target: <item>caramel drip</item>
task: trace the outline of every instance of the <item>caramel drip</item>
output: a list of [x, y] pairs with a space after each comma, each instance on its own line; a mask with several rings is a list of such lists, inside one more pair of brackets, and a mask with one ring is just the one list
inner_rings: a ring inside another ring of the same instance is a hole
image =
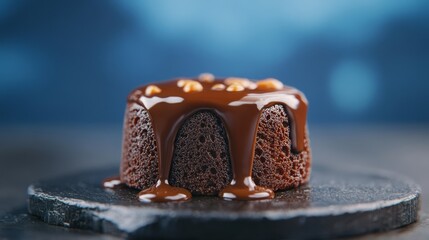
[[191, 194], [187, 189], [173, 187], [168, 184], [169, 173], [174, 151], [174, 144], [176, 135], [184, 120], [196, 112], [202, 110], [210, 110], [215, 112], [223, 121], [229, 140], [229, 148], [231, 156], [233, 176], [231, 183], [220, 192], [219, 196], [225, 199], [250, 200], [257, 199], [269, 199], [274, 197], [273, 191], [256, 185], [251, 178], [257, 130], [262, 109], [277, 104], [285, 105], [291, 120], [292, 151], [299, 152], [304, 150], [304, 143], [307, 107], [307, 100], [301, 92], [293, 88], [285, 86], [278, 89], [257, 88], [255, 83], [250, 82], [249, 87], [240, 87], [232, 84], [231, 91], [221, 90], [211, 90], [214, 85], [225, 84], [227, 79], [217, 79], [213, 81], [200, 81], [194, 85], [195, 79], [177, 80], [155, 84], [161, 90], [155, 94], [145, 95], [146, 86], [140, 87], [131, 93], [128, 100], [141, 105], [148, 111], [154, 131], [157, 145], [159, 161], [159, 179], [156, 185], [140, 192], [139, 199], [144, 202], [158, 202], [187, 200], [191, 198]]

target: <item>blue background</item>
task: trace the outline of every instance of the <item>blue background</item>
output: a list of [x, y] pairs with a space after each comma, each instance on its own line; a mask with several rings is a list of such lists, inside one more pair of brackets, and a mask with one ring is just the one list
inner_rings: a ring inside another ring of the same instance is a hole
[[379, 0], [342, 1], [338, 0], [316, 1], [123, 1], [63, 1], [49, 0], [43, 1], [0, 0], [0, 124], [121, 124], [126, 96], [132, 88], [145, 83], [180, 76], [195, 76], [202, 72], [211, 72], [218, 76], [240, 76], [252, 78], [275, 77], [302, 90], [310, 101], [309, 121], [313, 123], [352, 124], [383, 123], [429, 123], [428, 95], [429, 87], [429, 1], [408, 0], [404, 1]]

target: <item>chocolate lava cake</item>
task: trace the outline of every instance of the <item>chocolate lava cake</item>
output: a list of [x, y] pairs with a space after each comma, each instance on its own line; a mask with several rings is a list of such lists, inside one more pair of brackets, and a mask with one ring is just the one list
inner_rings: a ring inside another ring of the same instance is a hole
[[203, 74], [196, 78], [190, 79], [184, 78], [142, 86], [132, 91], [128, 98], [125, 115], [124, 124], [122, 159], [120, 170], [120, 181], [130, 187], [141, 189], [140, 200], [144, 202], [187, 200], [193, 195], [218, 195], [226, 199], [250, 200], [272, 198], [275, 191], [293, 188], [308, 182], [310, 176], [311, 156], [306, 122], [307, 100], [301, 92], [272, 78], [256, 81], [240, 78], [228, 78], [216, 79], [210, 74]]

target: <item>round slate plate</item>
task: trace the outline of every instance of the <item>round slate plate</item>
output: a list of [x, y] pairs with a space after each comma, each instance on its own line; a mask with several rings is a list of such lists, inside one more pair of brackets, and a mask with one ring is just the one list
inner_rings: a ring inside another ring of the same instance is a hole
[[126, 188], [107, 189], [101, 188], [101, 182], [104, 178], [118, 174], [118, 170], [114, 168], [110, 169], [90, 171], [74, 175], [42, 182], [31, 185], [28, 190], [29, 200], [29, 212], [38, 216], [47, 223], [61, 226], [86, 229], [128, 237], [167, 238], [178, 238], [233, 239], [328, 238], [353, 235], [398, 228], [416, 221], [419, 206], [420, 188], [413, 183], [395, 174], [370, 170], [340, 170], [325, 166], [315, 166], [313, 168], [311, 181], [308, 185], [288, 191], [278, 192], [275, 199], [262, 201], [227, 201], [214, 197], [194, 197], [189, 202], [171, 203], [140, 203], [136, 196], [138, 190]]

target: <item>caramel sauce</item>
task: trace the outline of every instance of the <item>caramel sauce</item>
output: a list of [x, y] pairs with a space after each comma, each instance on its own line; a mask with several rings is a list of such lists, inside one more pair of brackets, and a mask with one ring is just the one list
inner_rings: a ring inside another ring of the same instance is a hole
[[[209, 81], [201, 79], [176, 79], [171, 81], [156, 83], [156, 88], [152, 85], [148, 85], [137, 88], [128, 96], [128, 101], [143, 106], [149, 113], [157, 144], [159, 168], [159, 178], [156, 185], [143, 190], [138, 194], [141, 202], [154, 202], [181, 201], [190, 199], [192, 195], [187, 189], [170, 186], [168, 182], [171, 163], [173, 158], [175, 136], [185, 120], [194, 113], [201, 110], [210, 110], [216, 113], [222, 120], [227, 132], [232, 163], [233, 179], [218, 195], [223, 198], [229, 200], [249, 200], [270, 199], [274, 197], [274, 191], [255, 184], [251, 177], [256, 138], [256, 134], [260, 116], [263, 109], [276, 104], [282, 104], [286, 108], [290, 118], [292, 146], [293, 152], [301, 152], [304, 148], [307, 107], [307, 101], [304, 95], [295, 88], [284, 86], [278, 81], [273, 83], [266, 80], [255, 83], [246, 79], [237, 80], [230, 78], [226, 79], [214, 79]], [[227, 88], [219, 88], [220, 84], [225, 85]]]

